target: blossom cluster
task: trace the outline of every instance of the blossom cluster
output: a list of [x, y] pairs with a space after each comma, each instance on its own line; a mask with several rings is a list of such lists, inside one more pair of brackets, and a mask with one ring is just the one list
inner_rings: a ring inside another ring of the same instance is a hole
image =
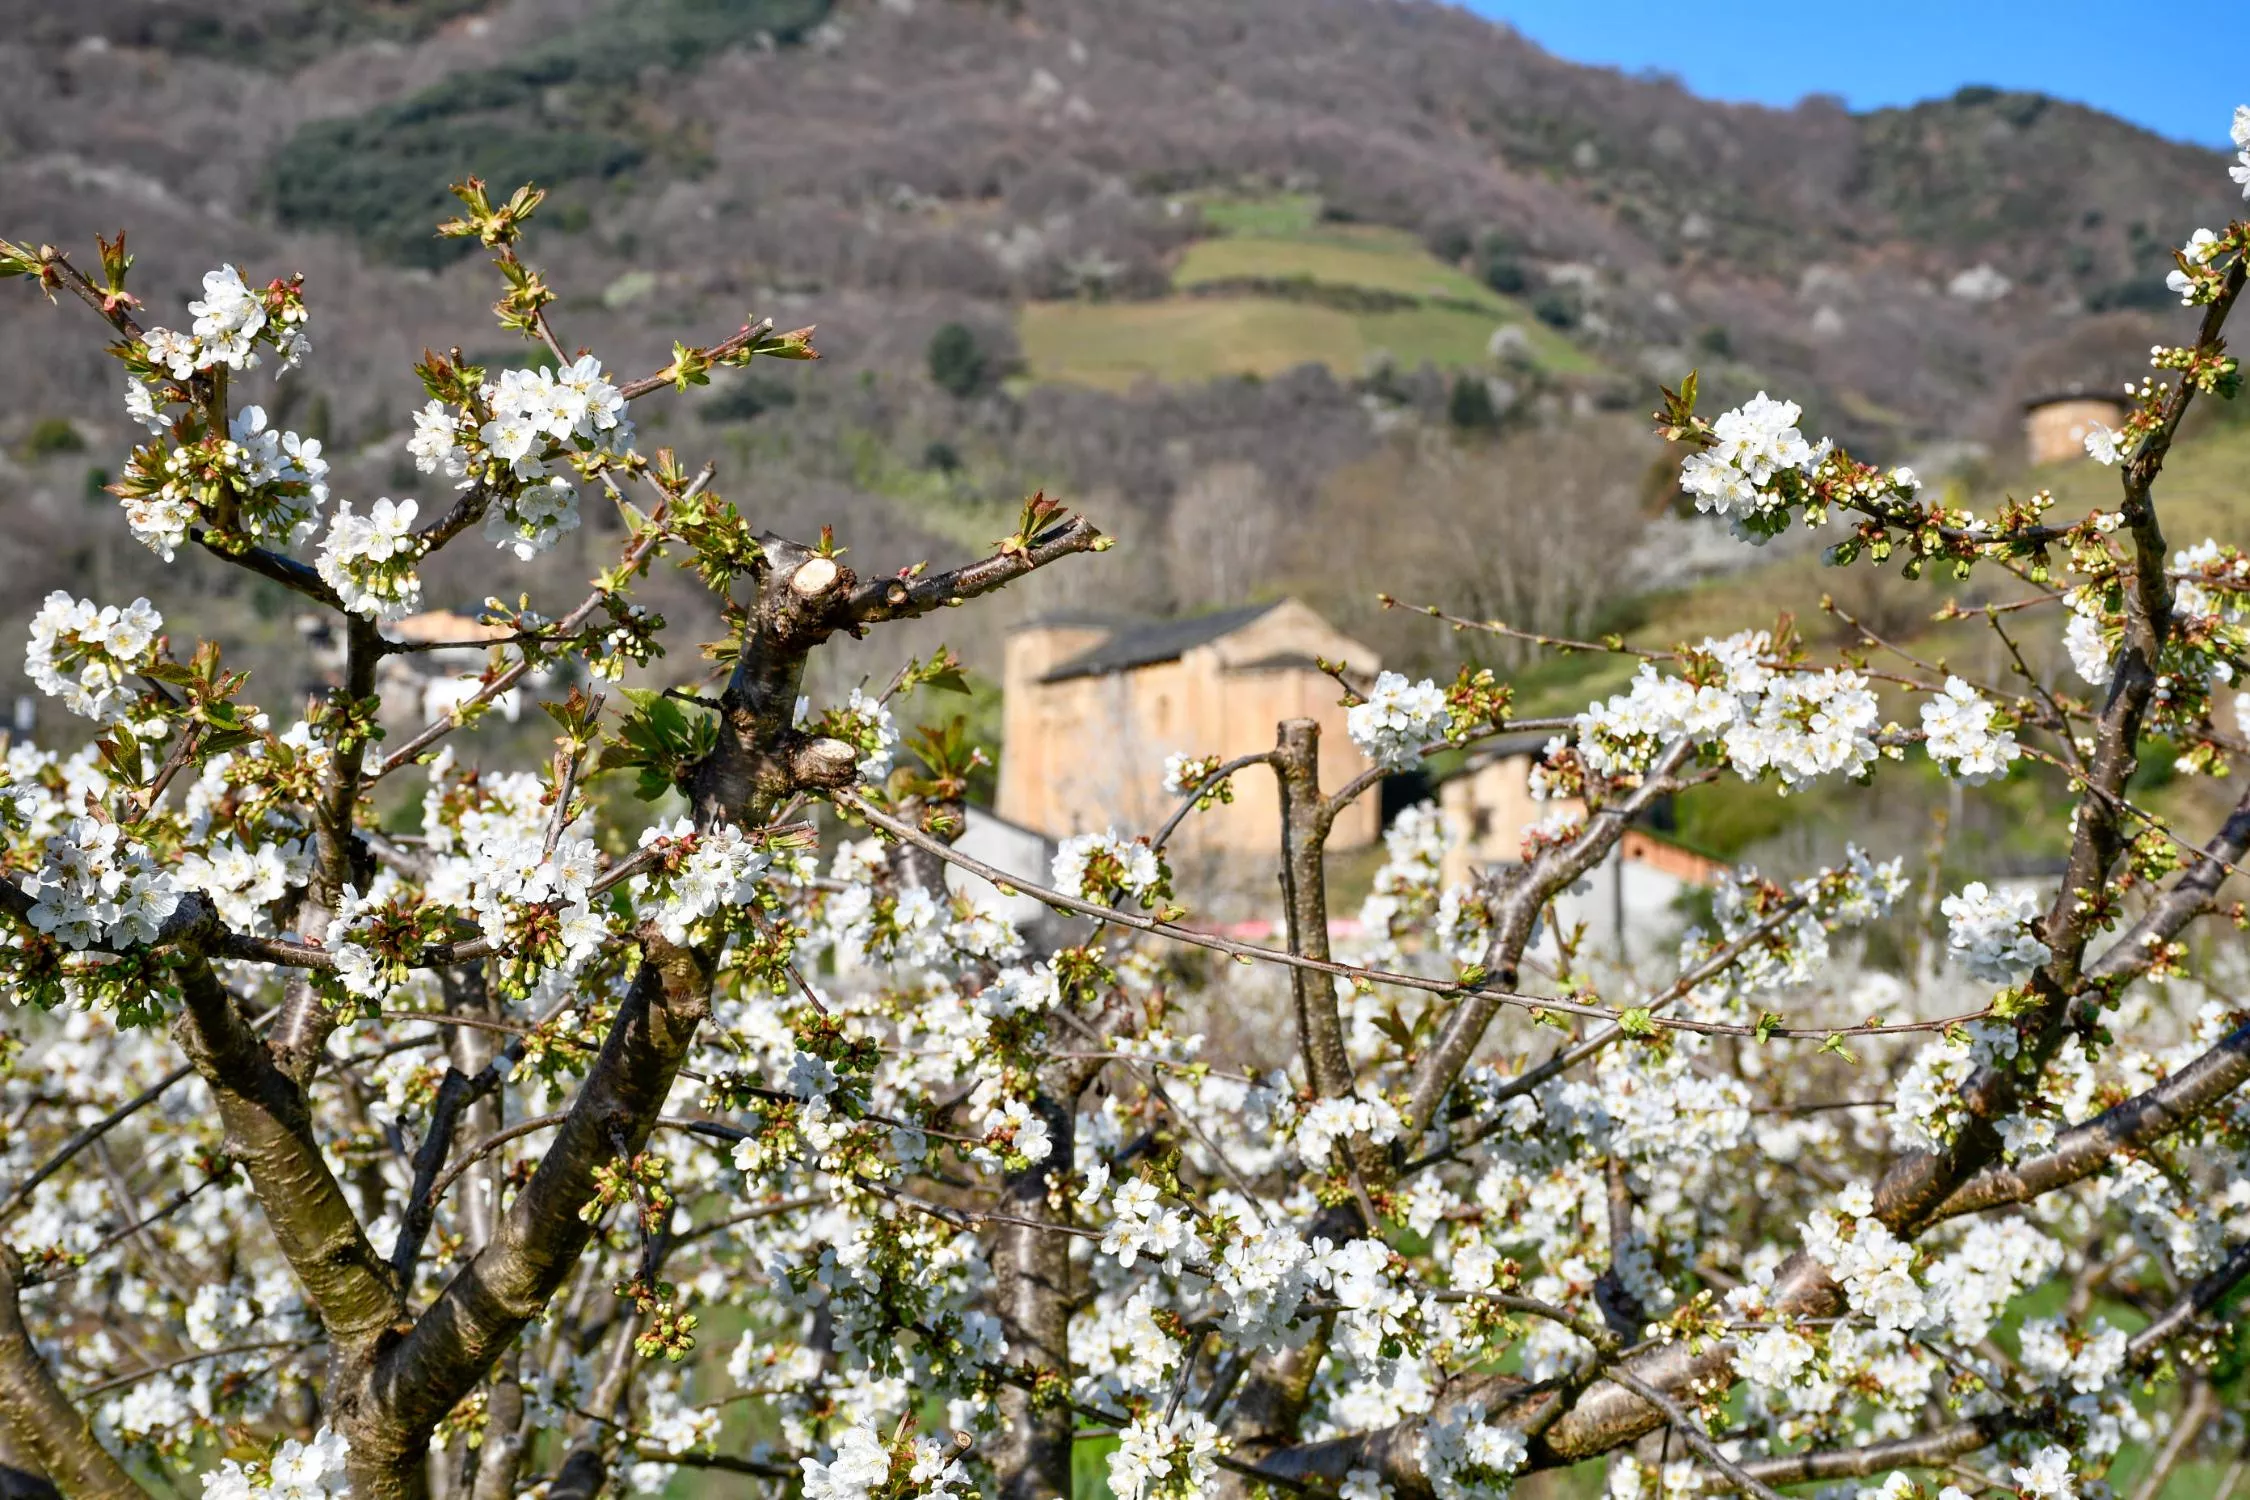
[[660, 823], [643, 832], [640, 846], [665, 851], [669, 868], [635, 882], [637, 891], [649, 900], [652, 918], [669, 941], [685, 943], [690, 926], [724, 907], [738, 907], [754, 899], [760, 877], [772, 863], [772, 851], [731, 824], [699, 832], [684, 819], [668, 828]]
[[422, 587], [413, 567], [425, 548], [413, 530], [419, 507], [414, 499], [393, 500], [385, 496], [374, 501], [364, 516], [354, 514], [350, 500], [341, 501], [330, 521], [316, 564], [320, 576], [337, 594], [348, 611], [375, 620], [397, 620], [419, 608]]
[[26, 674], [41, 691], [59, 698], [71, 712], [106, 724], [123, 718], [140, 695], [129, 687], [130, 680], [153, 664], [163, 623], [162, 615], [143, 597], [124, 607], [101, 606], [59, 590], [49, 594], [32, 621], [25, 662]]
[[247, 1464], [230, 1457], [202, 1476], [202, 1500], [344, 1500], [352, 1493], [346, 1466], [350, 1449], [342, 1435], [323, 1425], [309, 1443], [291, 1437], [280, 1444], [267, 1461]]
[[1428, 678], [1414, 683], [1398, 672], [1382, 671], [1364, 699], [1347, 710], [1347, 731], [1354, 742], [1375, 764], [1387, 770], [1409, 770], [1418, 764], [1423, 746], [1444, 737], [1452, 722], [1444, 691]]
[[2065, 595], [2070, 614], [2063, 636], [2064, 645], [2078, 675], [2091, 686], [2104, 686], [2110, 681], [2114, 669], [2113, 658], [2121, 629], [2114, 627], [2102, 605], [2099, 589], [2081, 585]]
[[869, 1426], [854, 1423], [838, 1434], [831, 1458], [824, 1462], [809, 1457], [800, 1460], [805, 1500], [868, 1500], [869, 1495], [888, 1481], [893, 1461], [887, 1445]]
[[260, 362], [259, 345], [270, 347], [280, 355], [284, 371], [300, 363], [310, 350], [306, 309], [296, 285], [280, 281], [261, 291], [250, 287], [231, 263], [205, 273], [202, 297], [187, 304], [193, 320], [189, 334], [162, 327], [148, 328], [143, 337], [148, 361], [176, 381], [185, 381], [198, 372], [222, 366], [236, 371], [256, 368]]
[[2006, 728], [1994, 729], [1996, 707], [1959, 676], [1949, 676], [1943, 692], [1924, 700], [1920, 712], [1928, 754], [1964, 784], [1977, 785], [2003, 774], [2022, 752], [2012, 732]]
[[270, 426], [264, 408], [252, 404], [231, 415], [225, 434], [210, 432], [175, 446], [161, 442], [135, 450], [113, 490], [120, 497], [130, 529], [138, 540], [169, 562], [198, 523], [222, 527], [251, 541], [272, 546], [290, 546], [311, 536], [328, 495], [328, 465], [319, 440]]
[[1952, 953], [1975, 978], [2008, 985], [2019, 984], [2050, 957], [2050, 950], [2032, 928], [2041, 914], [2035, 893], [2022, 889], [1993, 889], [1977, 880], [1944, 899], [1941, 909], [1948, 922], [1948, 944]]
[[1802, 1228], [1806, 1252], [1822, 1263], [1843, 1287], [1852, 1310], [1869, 1318], [1878, 1328], [1909, 1332], [1921, 1324], [1927, 1311], [1923, 1293], [1912, 1273], [1913, 1247], [1899, 1240], [1887, 1226], [1867, 1212], [1864, 1192], [1858, 1205], [1847, 1204], [1841, 1218], [1824, 1209], [1817, 1210]]
[[1761, 391], [1743, 406], [1726, 412], [1713, 422], [1714, 443], [1690, 455], [1682, 467], [1681, 486], [1695, 500], [1698, 510], [1725, 515], [1734, 510], [1757, 511], [1777, 503], [1770, 490], [1778, 472], [1809, 473], [1825, 455], [1825, 448], [1808, 444], [1796, 425], [1802, 413], [1798, 403], [1774, 400]]
[[1515, 1428], [1485, 1422], [1483, 1404], [1472, 1399], [1455, 1406], [1425, 1426], [1422, 1437], [1423, 1460], [1438, 1500], [1487, 1500], [1508, 1494], [1509, 1481], [1528, 1455], [1525, 1435]]
[[1297, 1117], [1295, 1133], [1299, 1155], [1308, 1166], [1322, 1167], [1327, 1164], [1335, 1141], [1363, 1136], [1375, 1144], [1385, 1144], [1398, 1138], [1404, 1124], [1395, 1106], [1379, 1096], [1372, 1098], [1322, 1098], [1305, 1107]]
[[[1144, 1178], [1132, 1178], [1120, 1184], [1109, 1202], [1112, 1219], [1101, 1241], [1102, 1254], [1115, 1257], [1122, 1268], [1130, 1270], [1139, 1257], [1171, 1262], [1186, 1242], [1189, 1225], [1184, 1215], [1162, 1203], [1158, 1186]], [[1082, 1199], [1097, 1198], [1107, 1179], [1106, 1168], [1089, 1186]]]
[[32, 926], [69, 948], [80, 949], [106, 942], [124, 944], [153, 942], [180, 902], [179, 884], [147, 851], [127, 841], [116, 823], [80, 816], [45, 841], [40, 866], [20, 881], [23, 892], [34, 899], [27, 915]]
[[2250, 105], [2236, 107], [2230, 127], [2230, 137], [2237, 150], [2236, 160], [2229, 168], [2229, 176], [2243, 188], [2244, 197], [2250, 200]]
[[303, 839], [247, 845], [231, 834], [183, 857], [176, 874], [181, 887], [205, 893], [230, 931], [269, 934], [272, 922], [266, 910], [293, 885], [302, 885], [309, 873], [310, 858]]
[[1050, 865], [1055, 888], [1065, 894], [1094, 902], [1114, 903], [1129, 899], [1151, 906], [1161, 899], [1168, 886], [1168, 873], [1160, 856], [1145, 838], [1127, 839], [1113, 830], [1079, 835], [1062, 840]]
[[477, 410], [461, 414], [435, 398], [416, 413], [408, 450], [422, 473], [441, 473], [465, 486], [481, 476], [496, 493], [484, 519], [487, 539], [529, 561], [580, 525], [578, 494], [568, 474], [570, 456], [626, 451], [635, 439], [622, 394], [592, 354], [557, 369], [506, 370], [476, 391]]
[[1741, 776], [1749, 780], [1774, 771], [1786, 789], [1801, 786], [1829, 773], [1862, 776], [1878, 758], [1879, 705], [1868, 677], [1852, 669], [1788, 670], [1767, 661], [1772, 641], [1766, 632], [1746, 632], [1721, 640], [1706, 640], [1698, 651], [1709, 665], [1698, 672], [1701, 680], [1663, 675], [1644, 662], [1628, 691], [1584, 710], [1577, 718], [1577, 748], [1588, 768], [1615, 778], [1642, 772], [1663, 746], [1682, 739], [1701, 745], [1716, 744]]
[[1189, 1409], [1169, 1415], [1138, 1418], [1119, 1431], [1119, 1445], [1107, 1462], [1110, 1489], [1121, 1500], [1187, 1500], [1207, 1494], [1222, 1447], [1217, 1427], [1199, 1412]]

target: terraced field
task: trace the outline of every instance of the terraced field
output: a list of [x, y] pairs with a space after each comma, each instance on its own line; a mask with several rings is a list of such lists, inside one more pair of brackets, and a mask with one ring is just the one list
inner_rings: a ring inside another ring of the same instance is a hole
[[1019, 317], [1019, 336], [1032, 379], [1123, 390], [1143, 380], [1195, 382], [1232, 375], [1270, 376], [1306, 363], [1319, 363], [1342, 375], [1359, 375], [1382, 356], [1407, 369], [1428, 362], [1444, 370], [1488, 368], [1492, 335], [1505, 324], [1523, 329], [1527, 355], [1542, 368], [1561, 374], [1592, 374], [1601, 366], [1564, 336], [1535, 319], [1526, 306], [1433, 257], [1409, 235], [1385, 228], [1322, 223], [1310, 199], [1223, 200], [1203, 205], [1204, 222], [1220, 233], [1189, 245], [1174, 272], [1172, 295], [1139, 301], [1027, 303]]

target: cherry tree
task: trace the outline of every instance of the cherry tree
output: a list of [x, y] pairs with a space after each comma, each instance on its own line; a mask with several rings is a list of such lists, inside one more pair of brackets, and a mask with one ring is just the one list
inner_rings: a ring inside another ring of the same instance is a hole
[[[427, 355], [411, 441], [424, 498], [335, 496], [318, 443], [277, 428], [253, 397], [312, 353], [308, 288], [219, 268], [173, 327], [129, 293], [122, 236], [92, 263], [0, 240], [0, 269], [104, 319], [144, 441], [112, 487], [134, 536], [167, 559], [207, 553], [334, 612], [346, 647], [339, 683], [294, 722], [208, 644], [169, 638], [159, 606], [51, 595], [30, 625], [27, 672], [91, 730], [80, 748], [7, 747], [0, 963], [11, 1000], [0, 1234], [0, 1428], [17, 1480], [77, 1495], [567, 1497], [663, 1491], [685, 1474], [816, 1500], [1061, 1496], [1090, 1456], [1119, 1500], [1264, 1494], [1493, 1500], [1529, 1475], [1588, 1463], [1617, 1498], [1842, 1486], [1888, 1497], [2093, 1496], [2128, 1443], [2155, 1484], [2213, 1444], [2241, 1446], [2242, 1287], [2250, 1271], [2250, 1024], [2224, 888], [2250, 847], [2250, 794], [2214, 829], [2179, 829], [2133, 795], [2151, 744], [2215, 779], [2243, 749], [2224, 698], [2249, 646], [2250, 558], [2215, 541], [2174, 551], [2160, 527], [2156, 481], [2190, 403], [2238, 390], [2220, 334], [2250, 265], [2250, 222], [2195, 236], [2171, 282], [2200, 320], [2189, 343], [2157, 349], [2124, 427], [2089, 444], [2121, 477], [2117, 509], [2069, 519], [2042, 493], [1978, 516], [1800, 432], [1796, 405], [1764, 396], [1707, 420], [1690, 381], [1658, 413], [1695, 501], [1752, 541], [1825, 527], [1834, 565], [1981, 571], [2015, 592], [1979, 613], [2019, 671], [1985, 683], [1869, 635], [1827, 659], [1781, 628], [1665, 648], [1537, 640], [1636, 658], [1629, 687], [1566, 718], [1524, 718], [1492, 673], [1342, 684], [1367, 774], [1324, 787], [1315, 723], [1283, 722], [1270, 751], [1149, 767], [1179, 799], [1164, 825], [1068, 839], [1042, 885], [957, 850], [977, 748], [954, 726], [897, 727], [901, 694], [958, 678], [943, 651], [828, 706], [803, 693], [813, 653], [1104, 550], [1098, 529], [1040, 496], [982, 560], [861, 577], [832, 545], [773, 536], [722, 497], [719, 475], [638, 445], [631, 411], [754, 359], [812, 359], [811, 335], [757, 322], [633, 378], [566, 344], [523, 240], [540, 195], [469, 184], [449, 233], [491, 250], [520, 368]], [[1789, 791], [1874, 778], [1914, 756], [1965, 784], [2046, 775], [2069, 863], [2058, 881], [1974, 880], [1914, 907], [1903, 864], [1846, 845], [1792, 880], [1737, 869], [1662, 962], [1608, 964], [1559, 921], [1556, 906], [1660, 800], [1723, 778]], [[474, 694], [401, 744], [382, 733], [377, 669], [435, 551], [485, 544], [533, 558], [578, 525], [582, 503], [619, 508], [624, 551], [580, 601], [487, 606], [502, 635]], [[1544, 730], [1534, 790], [1551, 808], [1511, 865], [1447, 886], [1445, 821], [1427, 804], [1397, 818], [1350, 949], [1334, 946], [1326, 842], [1339, 811], [1431, 753]], [[1243, 942], [1199, 923], [1164, 854], [1179, 827], [1253, 776], [1275, 779], [1281, 941]], [[708, 588], [727, 621], [716, 697], [664, 682], [665, 623], [633, 598], [652, 567], [678, 564]], [[480, 713], [536, 671], [553, 673], [554, 754], [542, 767], [479, 763]], [[1896, 976], [1861, 952], [1859, 929], [1902, 919], [1942, 929], [1943, 961]], [[979, 889], [1026, 891], [1072, 921], [1036, 945]], [[2073, 669], [2052, 679], [2021, 648], [2045, 620]]]

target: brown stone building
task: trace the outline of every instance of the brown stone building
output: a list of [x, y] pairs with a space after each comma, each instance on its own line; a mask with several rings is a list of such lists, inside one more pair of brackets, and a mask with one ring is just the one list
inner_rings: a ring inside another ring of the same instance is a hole
[[[1579, 887], [1557, 899], [1557, 911], [1565, 926], [1581, 923], [1615, 955], [1645, 952], [1678, 925], [1677, 900], [1684, 888], [1709, 885], [1726, 873], [1726, 864], [1646, 829], [1632, 827]], [[1460, 884], [1521, 861], [1525, 835], [1551, 813], [1581, 814], [1584, 805], [1575, 798], [1543, 803], [1530, 796], [1530, 777], [1546, 735], [1505, 736], [1480, 750], [1461, 771], [1441, 782], [1437, 798], [1451, 835], [1441, 874], [1446, 885]]]
[[[491, 657], [491, 644], [514, 635], [512, 627], [490, 624], [454, 611], [438, 608], [384, 624], [385, 638], [416, 649], [384, 656], [378, 664], [376, 686], [382, 701], [382, 723], [394, 733], [416, 730], [447, 715], [478, 692]], [[307, 692], [326, 692], [341, 683], [345, 659], [342, 639], [330, 618], [308, 614], [297, 618], [298, 629], [323, 680], [307, 684]], [[511, 724], [519, 719], [524, 698], [521, 688], [510, 688], [493, 701], [492, 711]], [[552, 679], [551, 671], [543, 667], [528, 676], [532, 689], [544, 688]]]
[[2086, 458], [2085, 438], [2098, 425], [2115, 431], [2125, 421], [2126, 409], [2122, 398], [2073, 386], [2066, 390], [2042, 395], [2025, 403], [2024, 432], [2028, 460], [2035, 466]]
[[[1504, 736], [1480, 746], [1461, 770], [1445, 779], [1438, 787], [1437, 800], [1455, 840], [1448, 849], [1442, 878], [1448, 883], [1460, 883], [1487, 869], [1519, 862], [1525, 835], [1550, 814], [1582, 815], [1585, 805], [1576, 797], [1542, 802], [1531, 796], [1530, 774], [1548, 737], [1537, 733]], [[1635, 827], [1626, 832], [1620, 844], [1626, 863], [1643, 863], [1687, 884], [1706, 884], [1725, 871], [1725, 863], [1690, 849], [1650, 830]]]
[[[1002, 818], [1055, 838], [1113, 827], [1124, 833], [1153, 832], [1175, 803], [1162, 789], [1164, 761], [1170, 753], [1230, 757], [1272, 747], [1281, 720], [1308, 716], [1322, 725], [1322, 785], [1333, 790], [1369, 765], [1349, 739], [1336, 684], [1317, 669], [1316, 658], [1343, 662], [1351, 678], [1372, 680], [1379, 664], [1372, 650], [1342, 634], [1297, 600], [1282, 601], [1189, 618], [1151, 622], [1062, 616], [1033, 622], [1010, 635], [1005, 652], [1003, 741], [996, 810]], [[1174, 844], [1183, 851], [1271, 853], [1278, 841], [1278, 797], [1271, 774], [1255, 772], [1235, 778], [1235, 802], [1190, 817]], [[1340, 816], [1329, 843], [1339, 849], [1368, 844], [1379, 834], [1379, 800], [1371, 793]]]

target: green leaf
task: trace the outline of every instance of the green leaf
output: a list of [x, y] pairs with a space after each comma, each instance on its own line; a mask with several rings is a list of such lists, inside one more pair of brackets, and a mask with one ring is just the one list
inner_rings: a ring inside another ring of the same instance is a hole
[[144, 764], [141, 745], [138, 739], [129, 729], [120, 728], [96, 743], [99, 758], [130, 784], [140, 785], [144, 778]]
[[1617, 1024], [1625, 1035], [1636, 1038], [1652, 1037], [1656, 1031], [1652, 1011], [1646, 1007], [1630, 1007], [1621, 1012], [1617, 1019]]
[[256, 731], [242, 730], [232, 730], [204, 737], [197, 745], [195, 759], [199, 767], [210, 759], [258, 741], [261, 737]]
[[602, 748], [595, 762], [599, 770], [638, 768], [637, 794], [648, 801], [660, 797], [715, 748], [719, 732], [715, 717], [699, 711], [691, 717], [679, 701], [652, 690], [623, 689], [631, 708], [614, 739]]
[[1755, 1024], [1754, 1031], [1756, 1041], [1762, 1045], [1784, 1026], [1784, 1019], [1780, 1014], [1772, 1012], [1761, 1012]]
[[1403, 1022], [1395, 1005], [1385, 1014], [1373, 1018], [1372, 1024], [1386, 1037], [1392, 1041], [1403, 1053], [1412, 1050], [1413, 1030]]

